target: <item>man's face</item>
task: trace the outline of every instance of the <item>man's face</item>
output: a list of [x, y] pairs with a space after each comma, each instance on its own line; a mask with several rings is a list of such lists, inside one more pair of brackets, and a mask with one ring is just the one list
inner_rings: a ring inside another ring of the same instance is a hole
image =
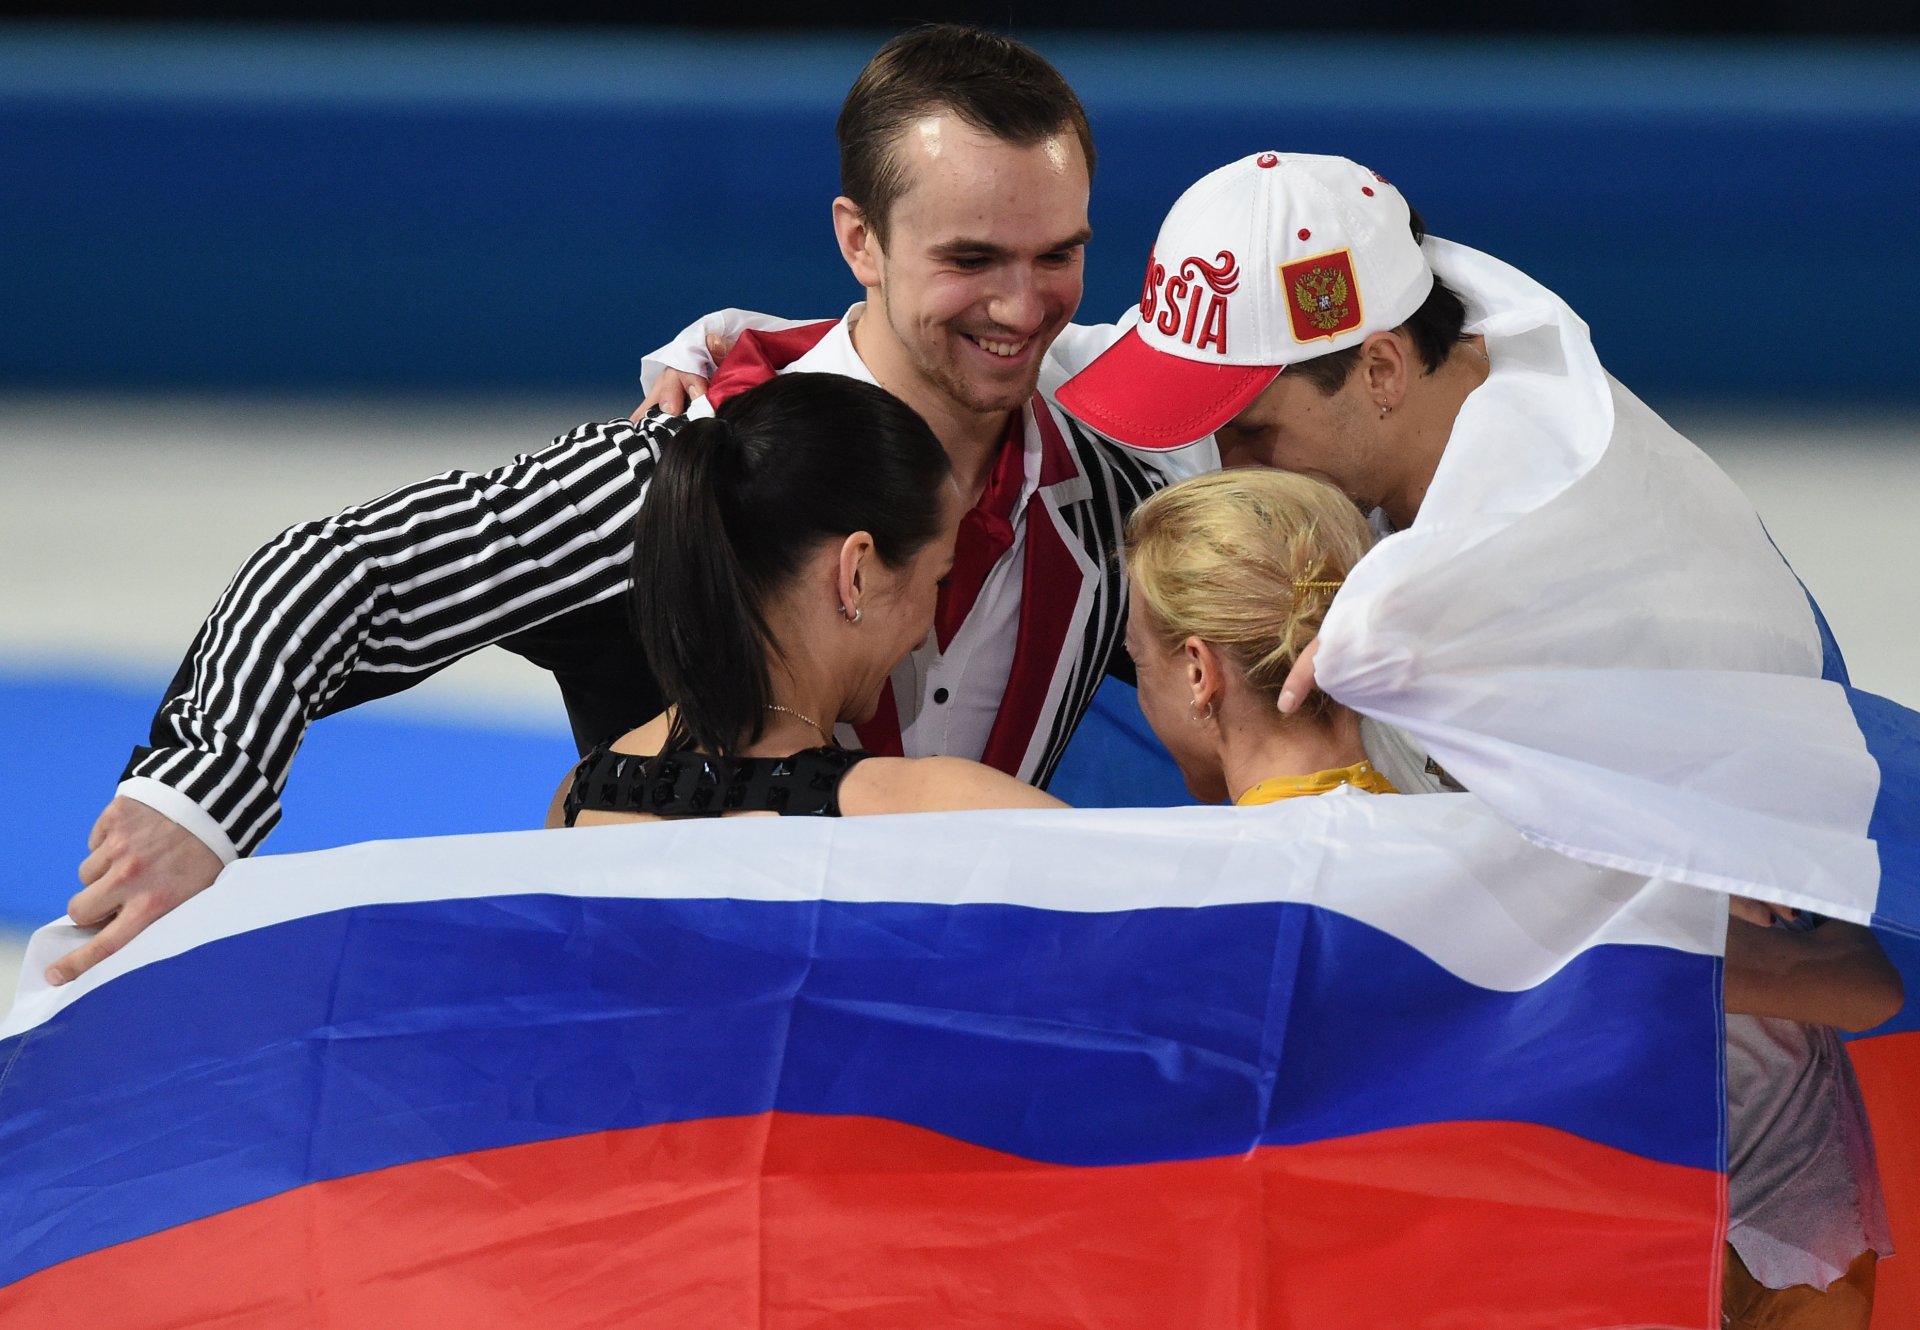
[[1388, 458], [1376, 417], [1378, 412], [1365, 392], [1365, 376], [1356, 372], [1330, 397], [1304, 378], [1282, 372], [1258, 398], [1215, 434], [1223, 467], [1259, 465], [1315, 476], [1338, 487], [1366, 511], [1384, 505], [1390, 497]]
[[935, 114], [907, 127], [895, 146], [908, 183], [891, 210], [887, 243], [872, 253], [878, 281], [869, 315], [884, 319], [883, 336], [859, 343], [878, 379], [911, 397], [911, 381], [939, 393], [962, 411], [981, 414], [1013, 411], [1031, 398], [1046, 349], [1075, 313], [1082, 294], [1089, 177], [1081, 146], [1070, 129], [1025, 148], [1006, 143], [949, 115]]

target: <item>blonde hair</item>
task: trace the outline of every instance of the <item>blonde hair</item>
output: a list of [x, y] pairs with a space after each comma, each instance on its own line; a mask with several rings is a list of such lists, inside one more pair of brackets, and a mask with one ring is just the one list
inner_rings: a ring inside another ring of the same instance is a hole
[[[1152, 619], [1144, 628], [1168, 650], [1194, 635], [1218, 647], [1256, 689], [1275, 698], [1298, 654], [1313, 639], [1341, 582], [1372, 543], [1368, 526], [1352, 502], [1332, 486], [1296, 473], [1247, 467], [1192, 478], [1156, 493], [1136, 510], [1127, 524], [1125, 566]], [[1315, 691], [1304, 710], [1324, 716], [1331, 701]]]

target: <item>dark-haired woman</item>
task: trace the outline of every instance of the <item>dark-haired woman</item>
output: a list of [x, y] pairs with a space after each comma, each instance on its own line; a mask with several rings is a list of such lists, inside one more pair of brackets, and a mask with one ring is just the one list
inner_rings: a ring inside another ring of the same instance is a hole
[[927, 638], [964, 507], [943, 448], [919, 416], [883, 390], [843, 376], [791, 373], [729, 400], [711, 419], [688, 423], [664, 451], [636, 525], [632, 607], [636, 631], [672, 709], [587, 757], [564, 786], [549, 822], [585, 825], [670, 817], [768, 813], [834, 815], [985, 808], [1060, 807], [1059, 801], [1003, 773], [961, 758], [880, 758], [835, 743], [835, 727], [872, 718], [894, 666]]

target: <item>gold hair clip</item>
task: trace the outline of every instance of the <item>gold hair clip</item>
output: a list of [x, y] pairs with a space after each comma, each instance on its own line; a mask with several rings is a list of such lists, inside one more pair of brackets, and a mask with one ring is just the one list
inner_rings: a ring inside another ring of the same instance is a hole
[[1319, 589], [1338, 590], [1343, 584], [1343, 580], [1295, 580], [1292, 584], [1296, 591], [1312, 589]]

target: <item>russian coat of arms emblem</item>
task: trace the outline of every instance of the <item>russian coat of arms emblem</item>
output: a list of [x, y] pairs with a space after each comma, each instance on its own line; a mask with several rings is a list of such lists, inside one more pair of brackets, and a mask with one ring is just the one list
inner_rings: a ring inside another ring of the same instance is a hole
[[1293, 295], [1296, 305], [1314, 327], [1328, 331], [1336, 330], [1347, 313], [1351, 292], [1350, 285], [1345, 275], [1332, 268], [1316, 267], [1293, 279]]
[[1280, 273], [1287, 294], [1293, 338], [1302, 343], [1331, 338], [1361, 325], [1363, 316], [1350, 252], [1343, 249], [1298, 260], [1281, 266]]

